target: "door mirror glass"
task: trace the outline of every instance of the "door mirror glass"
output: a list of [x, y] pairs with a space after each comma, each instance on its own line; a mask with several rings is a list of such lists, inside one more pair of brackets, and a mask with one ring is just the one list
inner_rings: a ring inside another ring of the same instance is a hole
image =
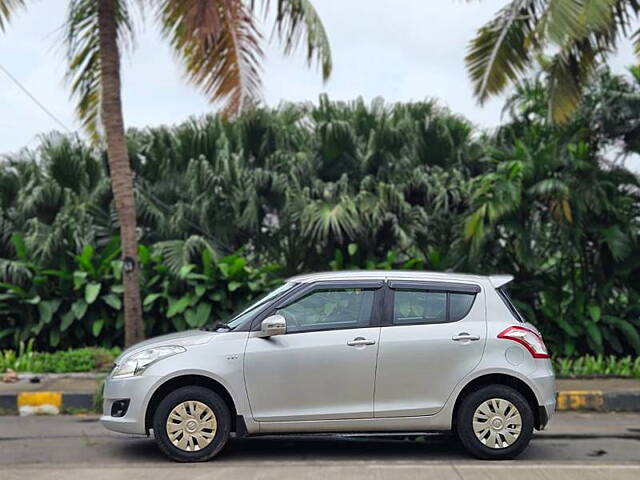
[[287, 331], [287, 327], [285, 318], [281, 315], [276, 314], [268, 317], [261, 322], [261, 327], [258, 336], [262, 338], [265, 338], [278, 335], [284, 335]]

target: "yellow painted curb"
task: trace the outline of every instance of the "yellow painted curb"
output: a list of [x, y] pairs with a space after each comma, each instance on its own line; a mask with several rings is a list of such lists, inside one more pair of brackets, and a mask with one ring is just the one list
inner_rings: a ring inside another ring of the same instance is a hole
[[604, 406], [604, 396], [602, 391], [592, 390], [573, 390], [569, 391], [561, 391], [557, 393], [556, 405], [556, 409], [560, 411], [579, 410], [601, 410]]
[[17, 401], [18, 408], [27, 406], [34, 407], [45, 405], [50, 405], [59, 409], [62, 404], [62, 392], [23, 392], [18, 394]]

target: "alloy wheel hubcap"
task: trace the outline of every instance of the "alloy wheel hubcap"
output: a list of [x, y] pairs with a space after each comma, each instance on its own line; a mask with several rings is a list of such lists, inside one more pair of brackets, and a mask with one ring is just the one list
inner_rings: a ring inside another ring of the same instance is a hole
[[179, 404], [173, 408], [168, 417], [166, 423], [166, 432], [173, 445], [182, 450], [187, 451], [197, 451], [202, 449], [209, 445], [214, 438], [217, 428], [217, 423], [215, 415], [210, 407], [203, 403], [198, 401], [187, 401]]
[[473, 429], [476, 436], [480, 442], [490, 448], [497, 449], [509, 447], [515, 443], [521, 432], [522, 426], [522, 420], [518, 409], [510, 402], [506, 400], [497, 398], [493, 398], [480, 404], [475, 411], [473, 417]]

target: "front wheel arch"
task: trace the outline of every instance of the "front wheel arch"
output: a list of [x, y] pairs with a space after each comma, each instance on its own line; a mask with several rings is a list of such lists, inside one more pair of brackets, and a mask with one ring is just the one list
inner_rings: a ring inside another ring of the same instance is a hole
[[201, 375], [189, 374], [175, 377], [168, 380], [156, 389], [148, 402], [145, 414], [145, 432], [149, 434], [153, 424], [153, 416], [161, 400], [169, 393], [185, 386], [200, 386], [211, 390], [220, 396], [225, 402], [231, 413], [231, 431], [236, 432], [236, 421], [237, 411], [232, 397], [228, 391], [222, 384], [211, 378]]

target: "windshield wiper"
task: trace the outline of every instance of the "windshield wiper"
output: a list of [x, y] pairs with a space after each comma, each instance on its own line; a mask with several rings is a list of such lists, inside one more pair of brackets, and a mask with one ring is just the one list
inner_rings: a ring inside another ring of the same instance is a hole
[[221, 331], [231, 331], [232, 327], [226, 323], [221, 321], [217, 321], [213, 323], [202, 328], [202, 330], [207, 331], [214, 331], [212, 332]]

